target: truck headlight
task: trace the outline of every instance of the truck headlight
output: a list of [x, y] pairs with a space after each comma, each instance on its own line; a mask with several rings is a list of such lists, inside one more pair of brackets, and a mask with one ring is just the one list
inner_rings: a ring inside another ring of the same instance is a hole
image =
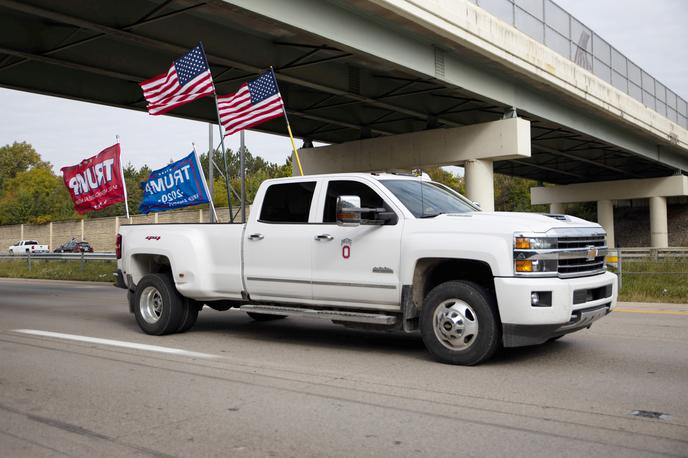
[[520, 260], [516, 259], [514, 265], [516, 273], [557, 273], [558, 268], [558, 264], [557, 260], [548, 260], [536, 259]]
[[557, 248], [557, 237], [531, 237], [517, 236], [514, 240], [514, 249], [528, 250], [547, 249], [553, 249]]
[[536, 235], [534, 236], [519, 234], [515, 234], [513, 246], [514, 272], [518, 274], [556, 274], [558, 269], [558, 263], [556, 255], [550, 255], [547, 251], [557, 249], [557, 238]]

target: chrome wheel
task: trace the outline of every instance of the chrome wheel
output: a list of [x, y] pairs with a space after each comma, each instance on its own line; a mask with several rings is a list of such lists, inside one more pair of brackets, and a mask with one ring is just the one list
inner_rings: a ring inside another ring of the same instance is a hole
[[457, 299], [448, 299], [439, 304], [436, 308], [433, 317], [433, 327], [435, 335], [442, 345], [448, 349], [456, 351], [465, 350], [471, 346], [476, 340], [479, 328], [477, 316], [474, 310], [464, 301]]
[[152, 324], [156, 323], [161, 317], [163, 309], [163, 299], [158, 289], [152, 286], [148, 286], [141, 292], [139, 304], [141, 315], [146, 322]]

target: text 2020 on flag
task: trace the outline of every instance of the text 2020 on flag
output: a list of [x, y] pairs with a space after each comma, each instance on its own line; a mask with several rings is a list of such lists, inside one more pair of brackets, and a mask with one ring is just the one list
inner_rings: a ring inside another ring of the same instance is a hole
[[217, 105], [221, 123], [224, 129], [224, 135], [227, 136], [244, 129], [246, 129], [271, 119], [279, 117], [284, 115], [283, 103], [274, 74], [270, 69], [262, 74], [256, 79], [243, 84], [236, 93], [224, 96], [217, 96]]
[[205, 96], [214, 94], [214, 87], [211, 74], [202, 45], [199, 44], [180, 58], [174, 61], [167, 73], [159, 75], [140, 84], [145, 98], [148, 103], [147, 108], [150, 115], [160, 115], [176, 107]]

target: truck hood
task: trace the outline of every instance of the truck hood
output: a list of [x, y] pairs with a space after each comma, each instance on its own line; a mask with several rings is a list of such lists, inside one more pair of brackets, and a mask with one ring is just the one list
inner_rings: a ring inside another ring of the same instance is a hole
[[478, 230], [484, 233], [511, 233], [520, 231], [543, 233], [556, 228], [587, 228], [591, 229], [598, 228], [602, 232], [601, 225], [568, 215], [554, 215], [520, 212], [472, 212], [461, 214], [445, 214], [432, 218], [442, 225], [447, 224], [461, 224], [464, 230]]

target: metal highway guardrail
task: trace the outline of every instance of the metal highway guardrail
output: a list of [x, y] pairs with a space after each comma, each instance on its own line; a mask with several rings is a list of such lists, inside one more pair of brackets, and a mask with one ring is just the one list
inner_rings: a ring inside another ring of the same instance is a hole
[[0, 253], [0, 260], [21, 259], [26, 259], [28, 270], [32, 271], [32, 261], [44, 260], [46, 261], [53, 260], [57, 260], [80, 261], [80, 268], [83, 272], [86, 262], [91, 261], [113, 261], [117, 258], [114, 252], [76, 253], [32, 253], [28, 253], [16, 254]]
[[84, 261], [93, 260], [116, 260], [115, 252], [96, 252], [94, 253], [30, 253], [16, 254], [0, 253], [0, 259], [26, 259], [28, 258], [46, 260], [86, 260]]
[[[621, 291], [623, 286], [623, 278], [628, 275], [685, 277], [688, 282], [688, 274], [683, 266], [688, 259], [688, 247], [660, 248], [644, 248], [626, 248], [610, 249], [606, 259], [607, 265], [618, 275], [619, 283], [619, 291]], [[646, 261], [651, 262], [654, 268], [651, 269], [643, 268], [642, 263]], [[637, 269], [640, 264], [642, 270], [631, 270], [635, 267]]]

